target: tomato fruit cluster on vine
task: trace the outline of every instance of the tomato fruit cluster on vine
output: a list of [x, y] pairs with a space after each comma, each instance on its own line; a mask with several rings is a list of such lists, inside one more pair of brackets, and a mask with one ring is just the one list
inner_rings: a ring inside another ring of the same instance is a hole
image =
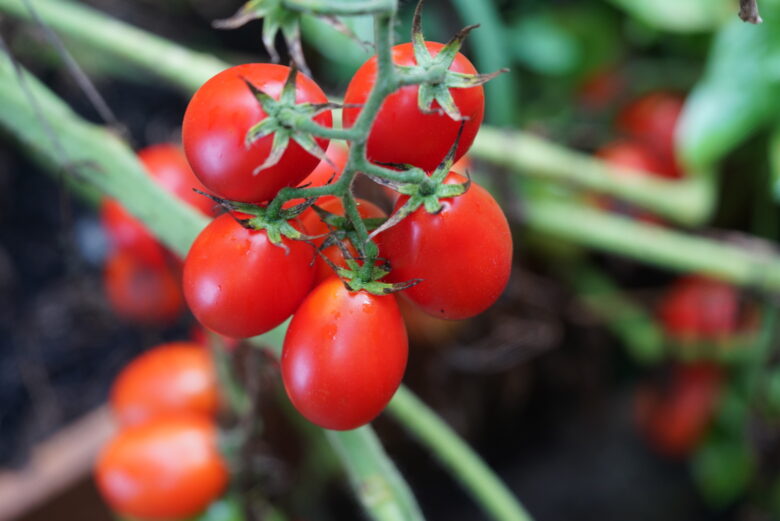
[[[322, 90], [309, 78], [282, 65], [244, 64], [223, 71], [206, 82], [191, 99], [183, 120], [183, 145], [190, 166], [205, 187], [228, 211], [211, 222], [194, 241], [183, 266], [183, 296], [197, 319], [208, 329], [238, 339], [263, 334], [292, 317], [284, 342], [281, 361], [283, 382], [292, 402], [305, 417], [327, 429], [351, 429], [367, 423], [379, 414], [400, 384], [406, 365], [409, 342], [394, 292], [401, 291], [424, 312], [445, 319], [465, 319], [483, 312], [499, 297], [509, 278], [512, 258], [512, 238], [504, 213], [489, 193], [465, 177], [449, 172], [450, 166], [467, 152], [480, 126], [484, 110], [484, 93], [480, 82], [437, 91], [429, 110], [419, 107], [420, 85], [401, 86], [384, 98], [357, 153], [323, 137], [332, 126], [331, 106]], [[391, 181], [401, 172], [418, 172], [411, 182], [390, 184], [401, 192], [389, 217], [377, 203], [354, 197], [351, 181], [346, 187], [339, 176], [355, 177], [366, 160], [373, 163], [372, 177], [382, 177], [380, 167]], [[375, 56], [356, 72], [345, 94], [344, 129], [357, 129], [378, 74]], [[411, 42], [392, 48], [392, 58], [399, 71], [422, 64]], [[460, 79], [477, 73], [465, 56], [451, 52], [449, 71]], [[427, 60], [435, 59], [445, 45], [426, 41]], [[304, 187], [290, 196], [282, 189]], [[320, 190], [308, 197], [305, 188]]]

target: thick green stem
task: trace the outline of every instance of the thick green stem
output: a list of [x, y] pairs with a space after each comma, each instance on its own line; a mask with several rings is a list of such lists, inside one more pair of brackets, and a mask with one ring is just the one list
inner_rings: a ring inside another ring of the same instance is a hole
[[401, 386], [387, 408], [387, 412], [396, 418], [401, 425], [424, 444], [436, 448], [433, 454], [444, 465], [472, 496], [479, 505], [494, 519], [500, 521], [530, 521], [531, 517], [514, 497], [512, 493], [487, 465], [445, 423], [407, 388]]

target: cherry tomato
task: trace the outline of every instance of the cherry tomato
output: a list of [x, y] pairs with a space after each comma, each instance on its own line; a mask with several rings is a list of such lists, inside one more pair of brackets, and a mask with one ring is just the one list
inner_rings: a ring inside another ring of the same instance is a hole
[[124, 429], [103, 449], [96, 466], [96, 482], [104, 498], [115, 511], [124, 516], [147, 520], [170, 520], [187, 518], [200, 512], [219, 496], [227, 484], [228, 471], [218, 451], [216, 426], [208, 418], [195, 415], [160, 417], [146, 423]]
[[[184, 264], [183, 283], [185, 299], [196, 318], [206, 327], [218, 333], [235, 338], [249, 337], [263, 333], [277, 326], [292, 314], [311, 288], [314, 279], [313, 248], [302, 241], [282, 240], [288, 251], [271, 243], [265, 231], [246, 229], [229, 214], [224, 214], [213, 221], [201, 232], [192, 245]], [[237, 213], [238, 218], [245, 217]]]
[[120, 423], [126, 426], [143, 423], [155, 417], [167, 416], [173, 413], [191, 412], [208, 416], [216, 414], [218, 406], [218, 392], [214, 368], [209, 352], [196, 343], [176, 342], [156, 346], [135, 359], [122, 370], [114, 382], [111, 394], [111, 406]]
[[[512, 238], [506, 218], [498, 204], [488, 192], [474, 182], [468, 191], [459, 197], [441, 200], [443, 209], [438, 214], [430, 214], [422, 206], [395, 226], [377, 236], [380, 253], [390, 261], [392, 271], [386, 278], [393, 283], [420, 278], [422, 282], [404, 291], [405, 295], [429, 314], [445, 319], [465, 319], [483, 312], [496, 301], [507, 284], [512, 265]], [[464, 183], [466, 178], [451, 172], [444, 181], [449, 184]], [[400, 207], [406, 200], [405, 196], [399, 199], [396, 208]]]
[[682, 96], [668, 92], [654, 92], [635, 100], [625, 107], [618, 116], [617, 124], [619, 129], [634, 138], [642, 141], [651, 146], [667, 160], [675, 164], [675, 129], [685, 101]]
[[659, 314], [668, 336], [681, 341], [713, 341], [724, 340], [735, 334], [739, 328], [739, 297], [735, 288], [727, 283], [699, 276], [689, 276], [677, 280], [664, 296], [660, 306]]
[[[367, 154], [370, 161], [413, 164], [427, 171], [433, 171], [443, 160], [455, 140], [462, 121], [455, 121], [445, 114], [425, 114], [418, 109], [418, 85], [402, 87], [386, 98], [372, 126], [367, 143]], [[482, 86], [451, 89], [452, 98], [466, 121], [455, 155], [455, 161], [463, 156], [470, 147], [482, 122], [484, 111], [484, 94]], [[376, 80], [377, 68], [376, 55], [362, 65], [352, 78], [345, 95], [345, 104], [365, 104]], [[392, 48], [393, 63], [402, 66], [416, 66], [412, 43], [403, 43]], [[476, 69], [466, 57], [458, 53], [450, 69], [459, 73], [476, 74]], [[360, 113], [361, 108], [345, 108], [343, 115], [344, 126], [348, 128], [354, 125]], [[432, 56], [436, 56], [444, 45], [434, 42], [425, 42]], [[438, 103], [434, 103], [432, 109], [439, 108]]]
[[[265, 118], [266, 114], [243, 80], [247, 81], [277, 100], [290, 70], [287, 66], [271, 64], [245, 64], [226, 69], [208, 80], [195, 94], [187, 107], [183, 122], [183, 142], [186, 155], [195, 173], [202, 182], [218, 196], [232, 200], [248, 202], [261, 202], [271, 199], [281, 188], [298, 185], [321, 161], [292, 140], [278, 163], [255, 174], [255, 169], [264, 163], [271, 151], [274, 133], [259, 139], [247, 147], [244, 139], [250, 128]], [[296, 103], [327, 103], [327, 97], [311, 79], [299, 73], [296, 82]], [[321, 125], [332, 126], [331, 112], [324, 112], [313, 119]], [[328, 139], [316, 139], [321, 148], [327, 149]]]
[[625, 79], [617, 69], [605, 69], [596, 72], [585, 79], [578, 89], [577, 95], [579, 101], [584, 108], [591, 110], [602, 110], [614, 103], [620, 94], [625, 88]]
[[443, 347], [451, 344], [455, 339], [458, 333], [467, 322], [447, 320], [435, 317], [423, 311], [406, 297], [402, 292], [397, 295], [397, 300], [407, 331], [410, 343], [414, 347], [419, 346], [434, 347]]
[[335, 183], [338, 179], [347, 163], [349, 155], [348, 149], [340, 143], [336, 142], [331, 142], [325, 154], [333, 164], [333, 166], [323, 159], [317, 166], [300, 184], [300, 186], [317, 187]]
[[332, 277], [316, 287], [304, 301], [293, 317], [284, 341], [281, 363], [283, 381], [289, 397], [298, 411], [313, 423], [328, 429], [343, 430], [356, 428], [373, 420], [389, 402], [401, 382], [406, 365], [408, 350], [406, 331], [394, 295], [378, 296], [363, 292], [349, 292], [338, 278]]
[[[195, 192], [193, 188], [203, 191], [207, 190], [194, 175], [181, 148], [171, 144], [162, 144], [148, 147], [138, 151], [138, 157], [149, 175], [167, 191], [173, 194], [182, 201], [197, 209], [205, 215], [213, 215], [215, 204], [208, 198]], [[123, 206], [113, 199], [106, 198], [102, 202], [100, 212], [101, 222], [115, 248], [131, 251], [140, 259], [149, 264], [155, 263], [162, 264], [166, 257], [165, 249], [143, 223], [128, 212]]]
[[[303, 219], [303, 226], [308, 234], [316, 236], [328, 233], [329, 229], [326, 223], [322, 221], [317, 213], [312, 211], [311, 213], [305, 212]], [[358, 199], [358, 212], [363, 219], [373, 218], [386, 218], [386, 213], [376, 205], [366, 200]], [[334, 275], [334, 270], [318, 255], [315, 261], [316, 268], [315, 285]], [[337, 244], [320, 251], [338, 267], [347, 268], [346, 262]], [[341, 216], [345, 213], [342, 201], [338, 198], [330, 198], [318, 204], [325, 211]], [[358, 255], [357, 251], [348, 241], [344, 241], [347, 250], [354, 258]], [[324, 237], [314, 241], [315, 246], [320, 247], [325, 240]]]
[[706, 433], [718, 400], [723, 376], [721, 370], [715, 366], [702, 364], [678, 366], [675, 367], [665, 387], [644, 387], [639, 390], [636, 400], [636, 411], [638, 425], [652, 447], [660, 453], [672, 458], [684, 457], [696, 447]]
[[657, 152], [640, 142], [624, 141], [615, 141], [604, 146], [596, 152], [596, 156], [615, 166], [643, 171], [661, 178], [679, 178], [679, 173], [673, 165], [663, 159]]
[[124, 318], [144, 324], [165, 324], [174, 321], [182, 311], [183, 301], [179, 279], [170, 265], [166, 263], [147, 264], [128, 251], [121, 250], [115, 252], [109, 257], [104, 270], [104, 284], [109, 302], [116, 313]]

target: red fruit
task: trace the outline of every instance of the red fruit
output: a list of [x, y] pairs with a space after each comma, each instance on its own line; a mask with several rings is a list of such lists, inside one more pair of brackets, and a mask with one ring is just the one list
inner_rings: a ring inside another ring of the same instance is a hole
[[679, 173], [674, 166], [663, 159], [659, 154], [649, 147], [638, 142], [624, 141], [616, 141], [606, 145], [597, 151], [596, 155], [614, 166], [642, 171], [659, 177], [675, 179], [680, 177]]
[[617, 124], [619, 129], [634, 138], [643, 142], [652, 147], [664, 158], [674, 164], [675, 152], [675, 131], [684, 103], [683, 97], [677, 94], [666, 92], [653, 92], [633, 101], [622, 110], [618, 117]]
[[340, 143], [336, 142], [331, 142], [325, 154], [330, 160], [333, 166], [323, 159], [317, 166], [300, 184], [300, 186], [317, 187], [335, 183], [339, 177], [347, 163], [349, 155], [348, 149]]
[[667, 334], [671, 337], [681, 341], [715, 341], [727, 339], [735, 334], [739, 327], [739, 295], [734, 287], [724, 282], [699, 276], [689, 276], [677, 280], [665, 295], [661, 303], [659, 314]]

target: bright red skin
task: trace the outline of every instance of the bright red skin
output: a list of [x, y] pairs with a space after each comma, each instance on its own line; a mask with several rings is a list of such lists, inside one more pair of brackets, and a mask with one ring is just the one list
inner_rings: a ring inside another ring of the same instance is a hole
[[739, 297], [735, 288], [727, 283], [698, 276], [689, 276], [677, 280], [664, 297], [661, 303], [659, 314], [665, 330], [670, 337], [682, 341], [714, 341], [727, 339], [735, 334], [739, 327]]
[[642, 141], [655, 149], [666, 160], [675, 165], [675, 129], [684, 105], [684, 98], [678, 94], [667, 92], [653, 92], [633, 101], [622, 110], [618, 117], [617, 124], [619, 129], [635, 139]]
[[104, 270], [104, 284], [108, 299], [113, 309], [118, 315], [135, 322], [154, 325], [171, 323], [180, 316], [183, 306], [183, 300], [179, 280], [172, 267], [165, 263], [150, 264], [138, 259], [133, 252], [120, 250], [113, 253], [107, 261]]
[[674, 367], [670, 380], [664, 388], [641, 388], [638, 394], [636, 404], [637, 422], [648, 441], [656, 451], [671, 458], [682, 458], [689, 454], [702, 440], [711, 422], [719, 397], [723, 376], [722, 371], [716, 366], [701, 364]]
[[142, 354], [127, 365], [117, 376], [111, 391], [111, 404], [114, 414], [123, 426], [136, 425], [157, 417], [180, 413], [191, 413], [209, 416], [216, 414], [219, 404], [216, 377], [210, 353], [198, 344], [185, 342], [175, 342], [157, 346]]
[[314, 276], [313, 260], [314, 250], [307, 243], [282, 238], [289, 251], [272, 244], [264, 230], [250, 230], [243, 227], [229, 214], [224, 214], [213, 221], [201, 232], [192, 245], [184, 264], [183, 283], [185, 299], [196, 318], [206, 327], [220, 334], [234, 338], [244, 338], [264, 333], [280, 324], [291, 315], [312, 287]]
[[371, 421], [383, 410], [401, 383], [407, 360], [408, 350], [406, 330], [394, 296], [377, 296], [362, 292], [349, 292], [338, 278], [332, 277], [316, 287], [304, 301], [293, 317], [285, 338], [281, 362], [282, 376], [287, 393], [297, 410], [310, 421], [324, 428], [336, 430], [354, 429]]
[[[472, 317], [484, 311], [496, 301], [508, 282], [512, 263], [512, 238], [506, 218], [498, 204], [486, 190], [473, 182], [466, 193], [455, 198], [441, 200], [443, 208], [438, 214], [430, 214], [422, 207], [391, 228], [377, 236], [380, 254], [391, 262], [392, 272], [385, 278], [390, 282], [401, 282], [419, 278], [423, 281], [404, 292], [414, 303], [433, 316], [454, 320]], [[446, 178], [446, 184], [464, 183], [467, 179], [452, 172]], [[405, 195], [396, 203], [396, 210], [407, 200]]]
[[[171, 144], [161, 144], [144, 148], [138, 152], [138, 157], [151, 177], [167, 191], [173, 194], [180, 200], [195, 208], [205, 215], [214, 215], [215, 204], [210, 199], [193, 191], [193, 187], [203, 191], [207, 191], [192, 171], [181, 148]], [[105, 198], [101, 204], [100, 213], [101, 222], [115, 248], [131, 251], [140, 259], [150, 264], [162, 264], [166, 257], [165, 249], [143, 223], [130, 214], [123, 206], [113, 199]]]
[[[445, 114], [424, 114], [418, 108], [418, 86], [404, 86], [386, 98], [371, 129], [367, 144], [367, 155], [370, 160], [378, 162], [405, 163], [417, 166], [427, 171], [432, 171], [440, 164], [453, 144], [462, 121], [455, 121]], [[484, 113], [484, 92], [482, 86], [466, 88], [450, 89], [451, 94], [462, 115], [467, 118], [455, 156], [456, 161], [468, 151], [482, 122]], [[347, 89], [344, 100], [346, 104], [365, 104], [375, 83], [377, 72], [377, 64], [375, 55], [362, 65], [354, 75]], [[412, 44], [406, 43], [392, 47], [393, 63], [403, 66], [416, 66]], [[450, 69], [459, 73], [476, 74], [476, 69], [466, 57], [458, 53]], [[345, 108], [343, 115], [344, 127], [349, 128], [354, 124], [360, 113], [361, 108]], [[436, 42], [425, 42], [431, 54], [435, 56], [444, 45]], [[434, 103], [432, 108], [439, 108], [438, 103]]]
[[[312, 211], [303, 213], [303, 226], [308, 234], [315, 236], [325, 234], [329, 232], [327, 225], [322, 221], [317, 213]], [[386, 213], [380, 208], [369, 201], [358, 199], [358, 212], [362, 218], [383, 218], [387, 217]], [[334, 275], [334, 271], [319, 254], [315, 262], [316, 267], [315, 284], [322, 282]], [[336, 265], [343, 268], [347, 267], [346, 262], [338, 246], [334, 244], [320, 252]], [[324, 210], [337, 215], [343, 216], [345, 212], [341, 199], [335, 198], [330, 198], [317, 204]], [[346, 240], [345, 246], [353, 257], [358, 255], [356, 249]], [[313, 241], [318, 248], [325, 241], [325, 237]]]
[[227, 484], [229, 473], [217, 449], [217, 432], [213, 421], [205, 417], [194, 415], [161, 418], [122, 430], [102, 451], [95, 470], [96, 481], [103, 497], [113, 510], [124, 516], [140, 519], [164, 521], [187, 518], [199, 513], [221, 494]]
[[316, 167], [300, 184], [300, 186], [315, 187], [322, 186], [335, 183], [339, 177], [347, 163], [349, 155], [348, 149], [340, 143], [336, 142], [331, 142], [326, 152], [326, 156], [330, 159], [334, 166], [333, 166], [323, 159]]
[[[212, 77], [195, 93], [186, 110], [183, 122], [183, 142], [186, 156], [199, 179], [218, 196], [235, 201], [260, 202], [272, 199], [281, 188], [298, 185], [321, 161], [292, 141], [277, 164], [254, 175], [253, 171], [265, 161], [271, 150], [274, 134], [256, 140], [249, 148], [243, 143], [249, 129], [267, 116], [242, 79], [247, 80], [273, 98], [278, 99], [289, 72], [289, 67], [272, 64], [245, 64], [230, 68]], [[296, 83], [296, 102], [326, 103], [327, 99], [322, 90], [309, 78], [299, 72]], [[318, 123], [329, 128], [332, 123], [331, 112], [325, 112], [313, 118]], [[328, 139], [316, 139], [321, 148], [327, 149]]]

